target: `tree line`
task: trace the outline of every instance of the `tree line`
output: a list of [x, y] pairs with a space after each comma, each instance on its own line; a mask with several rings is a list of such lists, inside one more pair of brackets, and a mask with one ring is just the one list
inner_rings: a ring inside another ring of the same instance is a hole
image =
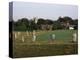
[[26, 31], [39, 30], [43, 30], [42, 27], [46, 30], [49, 30], [51, 27], [51, 30], [66, 29], [70, 28], [69, 27], [69, 26], [73, 26], [75, 30], [76, 29], [78, 28], [78, 19], [73, 19], [70, 17], [64, 16], [66, 17], [60, 17], [56, 20], [46, 19], [42, 18], [38, 18], [37, 21], [37, 23], [35, 23], [36, 17], [32, 19], [24, 18], [19, 19], [16, 21], [13, 20], [12, 22], [13, 24], [13, 30], [16, 31]]

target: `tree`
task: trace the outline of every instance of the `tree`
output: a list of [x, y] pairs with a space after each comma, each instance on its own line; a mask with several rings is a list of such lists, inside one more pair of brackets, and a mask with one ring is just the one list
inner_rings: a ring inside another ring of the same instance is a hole
[[74, 28], [74, 29], [78, 29], [78, 19], [74, 19], [73, 21], [73, 25], [75, 25]]
[[46, 19], [46, 24], [52, 25], [53, 23], [53, 21], [49, 19]]
[[37, 23], [38, 25], [45, 24], [46, 23], [44, 19], [43, 18], [39, 18]]
[[53, 28], [51, 29], [55, 30], [60, 29], [64, 29], [64, 25], [63, 27], [59, 21], [53, 21]]
[[29, 29], [29, 22], [27, 18], [21, 18], [23, 19], [18, 19], [18, 21], [14, 22], [14, 30], [17, 31], [25, 31]]
[[65, 29], [68, 29], [71, 24], [72, 26], [73, 21], [71, 17], [70, 17], [64, 16], [66, 17], [59, 17], [57, 21], [59, 21], [60, 22], [62, 26], [64, 26]]

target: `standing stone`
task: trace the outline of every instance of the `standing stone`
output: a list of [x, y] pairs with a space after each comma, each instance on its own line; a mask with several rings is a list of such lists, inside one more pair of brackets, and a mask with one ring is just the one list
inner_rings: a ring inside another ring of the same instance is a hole
[[53, 35], [51, 36], [53, 41], [55, 38], [55, 34], [51, 34]]
[[55, 40], [55, 34], [50, 34], [49, 40], [50, 44], [54, 44], [53, 43]]
[[20, 35], [20, 32], [18, 32], [18, 35]]
[[35, 42], [36, 40], [36, 34], [34, 29], [33, 34], [33, 36], [32, 41]]
[[15, 33], [14, 32], [15, 40], [17, 38], [17, 34]]
[[33, 42], [37, 41], [36, 40], [36, 35], [33, 35]]
[[24, 42], [24, 36], [22, 36], [22, 42]]
[[77, 40], [77, 34], [75, 33], [73, 33], [73, 42], [76, 42]]

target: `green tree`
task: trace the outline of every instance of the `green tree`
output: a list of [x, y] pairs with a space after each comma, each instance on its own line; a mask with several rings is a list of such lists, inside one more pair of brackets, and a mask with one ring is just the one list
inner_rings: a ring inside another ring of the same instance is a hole
[[24, 18], [20, 19], [18, 21], [14, 22], [14, 30], [17, 31], [25, 31], [29, 29], [29, 22], [27, 18]]

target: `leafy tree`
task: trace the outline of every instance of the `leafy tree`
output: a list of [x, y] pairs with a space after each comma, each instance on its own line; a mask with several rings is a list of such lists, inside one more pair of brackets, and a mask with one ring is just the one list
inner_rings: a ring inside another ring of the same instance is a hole
[[56, 21], [54, 21], [53, 24], [53, 28], [51, 29], [55, 30], [60, 29], [64, 29], [64, 25], [63, 27], [60, 22]]
[[29, 22], [27, 18], [24, 18], [20, 19], [18, 21], [14, 22], [14, 30], [17, 31], [25, 31], [29, 29]]
[[46, 24], [52, 25], [53, 23], [53, 21], [49, 19], [46, 19]]
[[39, 18], [37, 24], [35, 23], [35, 19], [37, 18], [34, 18], [30, 20], [26, 18], [17, 19], [19, 20], [17, 21], [12, 21], [13, 25], [13, 30], [16, 31], [24, 31], [29, 30], [27, 31], [37, 30], [41, 30], [43, 25], [48, 27], [51, 26], [53, 30], [58, 29], [66, 29], [64, 28], [68, 29], [66, 28], [70, 26], [68, 25], [74, 25], [74, 28], [77, 29], [78, 25], [78, 19], [74, 19], [74, 20], [70, 17], [64, 16], [66, 17], [60, 17], [56, 20], [55, 21], [50, 19], [47, 19]]
[[45, 24], [46, 24], [46, 22], [43, 18], [39, 18], [37, 23], [38, 25]]

